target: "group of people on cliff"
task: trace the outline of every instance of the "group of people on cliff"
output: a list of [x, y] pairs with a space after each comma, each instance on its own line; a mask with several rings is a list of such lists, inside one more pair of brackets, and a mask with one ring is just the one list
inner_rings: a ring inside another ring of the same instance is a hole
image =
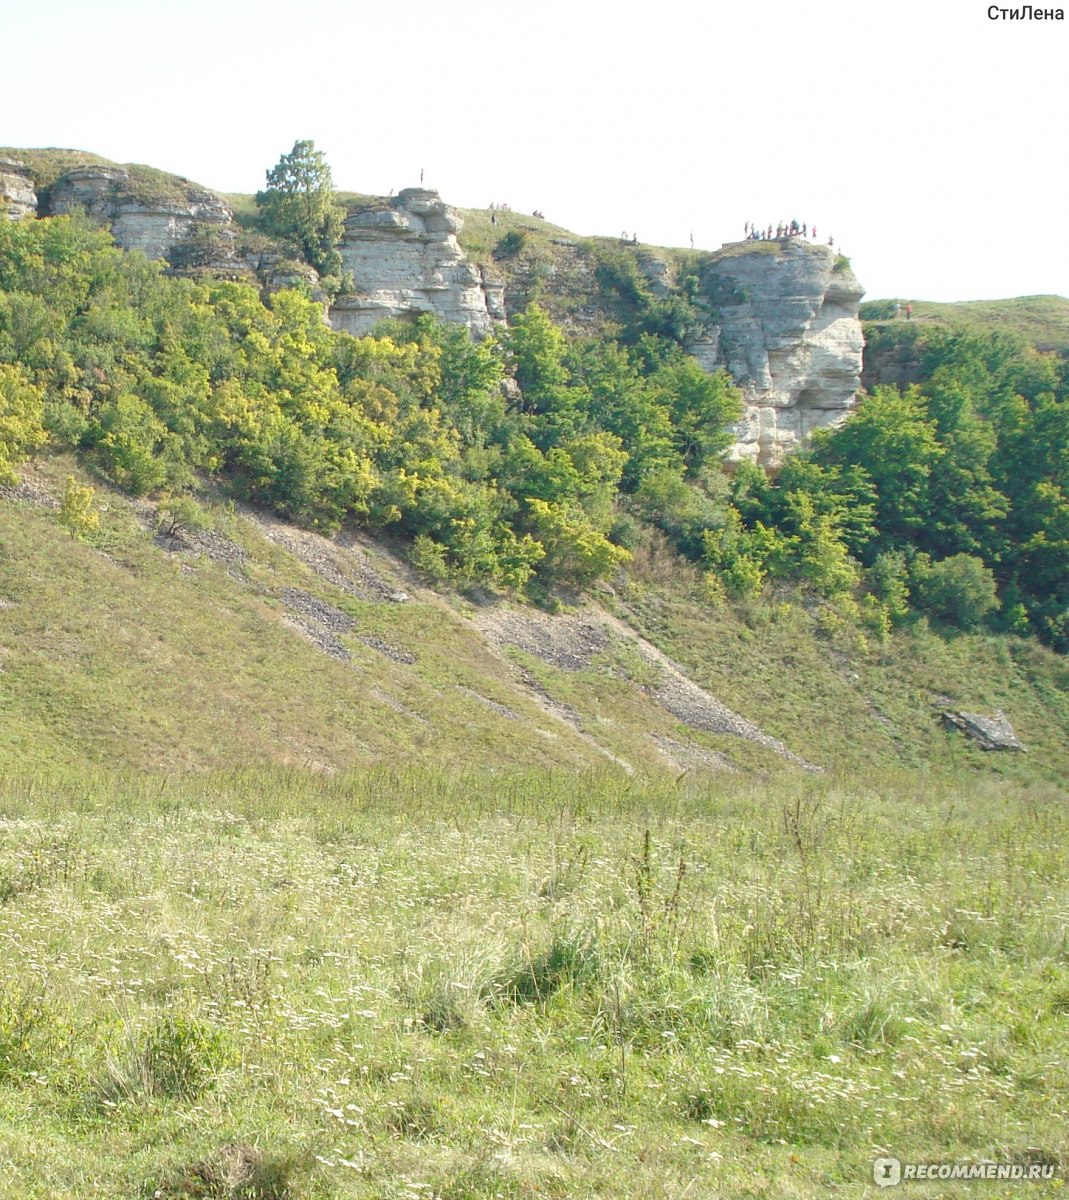
[[[775, 226], [769, 225], [764, 228], [757, 228], [753, 222], [745, 222], [744, 231], [747, 240], [769, 240], [801, 236], [817, 241], [817, 228], [814, 224], [811, 231], [805, 222], [799, 223], [796, 219], [789, 222], [781, 221]], [[830, 247], [834, 245], [833, 237], [829, 236], [827, 243]]]

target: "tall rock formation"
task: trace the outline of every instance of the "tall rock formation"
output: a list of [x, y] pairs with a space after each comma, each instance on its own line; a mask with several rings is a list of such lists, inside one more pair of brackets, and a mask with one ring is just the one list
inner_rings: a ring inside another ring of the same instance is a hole
[[702, 270], [701, 288], [714, 317], [690, 350], [707, 370], [725, 366], [743, 392], [745, 410], [731, 457], [773, 465], [815, 429], [840, 424], [855, 404], [862, 365], [863, 338], [857, 310], [863, 291], [845, 260], [829, 248], [794, 238], [768, 243], [736, 243], [710, 258]]
[[37, 216], [37, 199], [34, 183], [29, 169], [23, 162], [9, 158], [0, 158], [0, 211], [4, 212], [8, 219], [17, 220]]
[[209, 226], [217, 227], [221, 237], [233, 240], [232, 211], [218, 195], [184, 181], [169, 178], [167, 187], [158, 190], [132, 185], [130, 172], [126, 168], [109, 165], [93, 165], [74, 169], [61, 176], [52, 187], [49, 208], [50, 215], [61, 215], [82, 208], [94, 219], [109, 226], [118, 245], [127, 250], [140, 250], [153, 259], [166, 258], [176, 244]]
[[[854, 405], [861, 380], [863, 340], [857, 307], [863, 292], [845, 260], [829, 248], [796, 238], [732, 244], [701, 259], [698, 274], [705, 325], [687, 347], [707, 370], [725, 367], [742, 390], [746, 407], [731, 456], [773, 466], [815, 429], [840, 424]], [[394, 197], [364, 202], [350, 211], [339, 252], [356, 285], [328, 311], [332, 326], [359, 336], [368, 333], [381, 319], [429, 313], [484, 337], [507, 318], [505, 288], [498, 271], [508, 278], [508, 310], [522, 309], [535, 295], [567, 329], [593, 334], [621, 319], [598, 279], [596, 254], [573, 237], [536, 240], [533, 252], [492, 268], [468, 260], [457, 239], [463, 219], [432, 190], [410, 187]], [[38, 202], [31, 168], [12, 157], [0, 159], [0, 214], [14, 219], [67, 213], [79, 208], [110, 229], [119, 247], [166, 260], [173, 273], [245, 279], [268, 291], [299, 284], [319, 296], [316, 272], [294, 258], [292, 247], [235, 225], [231, 209], [217, 194], [160, 171], [102, 163], [79, 165], [59, 177]], [[678, 290], [674, 257], [645, 247], [635, 251], [637, 265], [653, 297], [666, 298]]]
[[476, 337], [485, 336], [504, 315], [502, 291], [481, 270], [467, 261], [455, 237], [462, 224], [460, 216], [442, 201], [437, 191], [410, 187], [389, 200], [360, 207], [349, 213], [340, 250], [345, 269], [353, 274], [355, 292], [338, 300], [329, 312], [333, 327], [358, 335], [367, 334], [381, 319], [427, 312], [447, 321], [466, 325]]

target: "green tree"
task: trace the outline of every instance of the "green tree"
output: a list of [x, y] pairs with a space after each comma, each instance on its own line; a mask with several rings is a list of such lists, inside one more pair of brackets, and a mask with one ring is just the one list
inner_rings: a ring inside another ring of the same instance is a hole
[[674, 431], [677, 447], [686, 467], [688, 476], [696, 476], [703, 466], [717, 458], [734, 440], [731, 425], [742, 417], [741, 395], [723, 369], [711, 374], [703, 369], [695, 360], [677, 349], [653, 377], [653, 385], [663, 391]]
[[59, 514], [60, 521], [74, 538], [81, 538], [99, 528], [100, 514], [94, 507], [94, 489], [90, 486], [79, 485], [73, 476], [67, 476]]
[[297, 140], [289, 154], [284, 154], [274, 168], [267, 172], [267, 188], [255, 196], [267, 232], [295, 243], [306, 261], [318, 271], [327, 291], [340, 289], [342, 264], [338, 248], [343, 233], [344, 212], [336, 197], [329, 165], [323, 152], [316, 150], [312, 140]]
[[813, 435], [815, 461], [824, 466], [861, 467], [875, 488], [878, 537], [875, 549], [882, 550], [901, 541], [907, 541], [924, 526], [931, 512], [930, 479], [932, 468], [945, 451], [938, 440], [935, 422], [929, 418], [925, 398], [915, 387], [902, 394], [892, 387], [878, 386], [844, 425], [832, 432]]

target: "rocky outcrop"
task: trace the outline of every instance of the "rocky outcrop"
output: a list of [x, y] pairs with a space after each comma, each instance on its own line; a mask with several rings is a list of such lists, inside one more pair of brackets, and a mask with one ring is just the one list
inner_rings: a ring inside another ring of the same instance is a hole
[[156, 190], [132, 184], [130, 170], [113, 165], [92, 165], [74, 169], [61, 176], [52, 187], [49, 208], [50, 215], [61, 215], [83, 208], [90, 217], [110, 227], [117, 244], [125, 250], [140, 250], [152, 259], [167, 258], [176, 245], [210, 227], [215, 227], [217, 244], [214, 257], [223, 262], [229, 261], [236, 238], [230, 208], [214, 193], [169, 176], [167, 186]]
[[946, 710], [942, 715], [945, 728], [958, 730], [975, 742], [983, 751], [1010, 751], [1023, 752], [1025, 748], [1016, 735], [1012, 725], [1000, 709], [990, 716], [966, 712]]
[[[845, 261], [828, 248], [793, 238], [770, 242], [733, 244], [705, 258], [698, 273], [707, 322], [688, 347], [707, 370], [725, 366], [744, 393], [745, 411], [732, 456], [773, 466], [814, 429], [840, 423], [854, 405], [860, 382], [863, 340], [857, 313], [862, 291]], [[340, 249], [344, 269], [353, 276], [354, 291], [339, 298], [328, 312], [332, 326], [359, 336], [369, 333], [381, 319], [429, 313], [484, 337], [535, 296], [550, 307], [557, 296], [563, 325], [576, 332], [596, 332], [618, 316], [601, 293], [592, 255], [576, 240], [552, 239], [543, 253], [520, 256], [519, 264], [480, 265], [468, 260], [457, 239], [463, 219], [432, 190], [410, 187], [395, 197], [362, 203], [349, 212]], [[49, 188], [41, 206], [49, 216], [81, 209], [110, 228], [118, 245], [166, 261], [173, 273], [247, 279], [267, 291], [298, 284], [323, 299], [316, 274], [275, 240], [236, 227], [229, 206], [217, 195], [185, 180], [143, 167], [88, 163], [67, 171]], [[22, 218], [38, 210], [30, 169], [13, 159], [0, 160], [0, 192], [10, 217]], [[672, 259], [642, 247], [636, 261], [652, 296], [663, 299], [679, 291]]]
[[733, 245], [710, 258], [702, 270], [701, 288], [711, 315], [710, 323], [689, 348], [708, 371], [725, 366], [743, 392], [745, 411], [732, 457], [772, 466], [815, 429], [839, 424], [855, 404], [860, 381], [863, 340], [857, 309], [863, 291], [847, 264], [828, 247], [810, 244], [796, 238], [776, 242]]
[[0, 158], [0, 211], [3, 211], [8, 219], [15, 220], [36, 216], [37, 210], [37, 197], [33, 180], [29, 168], [22, 162], [8, 158]]
[[435, 191], [411, 187], [388, 201], [359, 207], [349, 214], [340, 250], [345, 270], [352, 273], [355, 291], [334, 304], [329, 314], [333, 327], [358, 335], [367, 334], [381, 319], [429, 312], [444, 320], [466, 325], [477, 337], [485, 336], [504, 315], [503, 288], [487, 272], [468, 262], [455, 237], [462, 224], [460, 216], [446, 205]]

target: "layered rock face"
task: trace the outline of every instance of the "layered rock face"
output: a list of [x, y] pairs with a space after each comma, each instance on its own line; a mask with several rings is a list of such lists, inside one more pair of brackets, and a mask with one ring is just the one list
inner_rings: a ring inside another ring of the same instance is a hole
[[94, 219], [109, 226], [118, 245], [127, 250], [140, 250], [152, 259], [166, 258], [174, 246], [207, 226], [217, 226], [221, 239], [233, 241], [231, 209], [214, 193], [187, 184], [167, 196], [141, 195], [130, 188], [130, 173], [123, 167], [95, 165], [69, 171], [56, 182], [51, 191], [50, 215], [63, 215], [81, 207]]
[[368, 333], [380, 319], [428, 312], [446, 321], [465, 324], [476, 337], [484, 337], [505, 314], [503, 288], [465, 258], [455, 236], [461, 227], [461, 218], [443, 202], [436, 191], [410, 187], [385, 204], [357, 209], [348, 217], [340, 250], [345, 269], [352, 273], [356, 292], [339, 300], [329, 312], [332, 326], [359, 336]]
[[28, 167], [21, 162], [8, 158], [0, 158], [0, 211], [4, 211], [8, 219], [17, 220], [37, 216], [37, 198], [33, 180]]
[[773, 466], [814, 429], [840, 424], [856, 402], [862, 364], [863, 338], [857, 307], [864, 292], [852, 273], [830, 248], [794, 239], [783, 239], [770, 251], [768, 242], [749, 250], [744, 243], [712, 257], [702, 272], [702, 289], [716, 317], [689, 349], [708, 371], [725, 366], [744, 393], [745, 413], [731, 457]]
[[[733, 244], [704, 260], [700, 283], [710, 318], [688, 348], [708, 371], [725, 366], [743, 392], [746, 409], [731, 456], [773, 466], [813, 430], [840, 423], [854, 405], [861, 380], [863, 340], [857, 307], [864, 290], [831, 248], [787, 238], [776, 242]], [[456, 238], [463, 221], [433, 190], [410, 187], [394, 198], [365, 204], [349, 213], [340, 250], [345, 270], [352, 273], [356, 290], [329, 309], [330, 324], [360, 337], [384, 318], [429, 313], [483, 337], [507, 319], [505, 285], [489, 268], [468, 261]], [[317, 294], [316, 272], [286, 257], [286, 248], [240, 237], [228, 205], [217, 195], [182, 180], [136, 169], [100, 164], [71, 169], [52, 185], [46, 213], [57, 216], [80, 208], [111, 229], [118, 246], [167, 261], [176, 273], [249, 279], [268, 291], [301, 283]], [[545, 292], [568, 297], [566, 324], [586, 332], [605, 320], [588, 256], [570, 239], [540, 284]], [[0, 159], [0, 212], [16, 220], [37, 214], [38, 205], [30, 169], [13, 159]], [[643, 249], [637, 262], [654, 296], [669, 296], [677, 287], [669, 260]], [[523, 272], [510, 275], [508, 309], [524, 307]], [[575, 304], [576, 297], [590, 296], [589, 304]]]

